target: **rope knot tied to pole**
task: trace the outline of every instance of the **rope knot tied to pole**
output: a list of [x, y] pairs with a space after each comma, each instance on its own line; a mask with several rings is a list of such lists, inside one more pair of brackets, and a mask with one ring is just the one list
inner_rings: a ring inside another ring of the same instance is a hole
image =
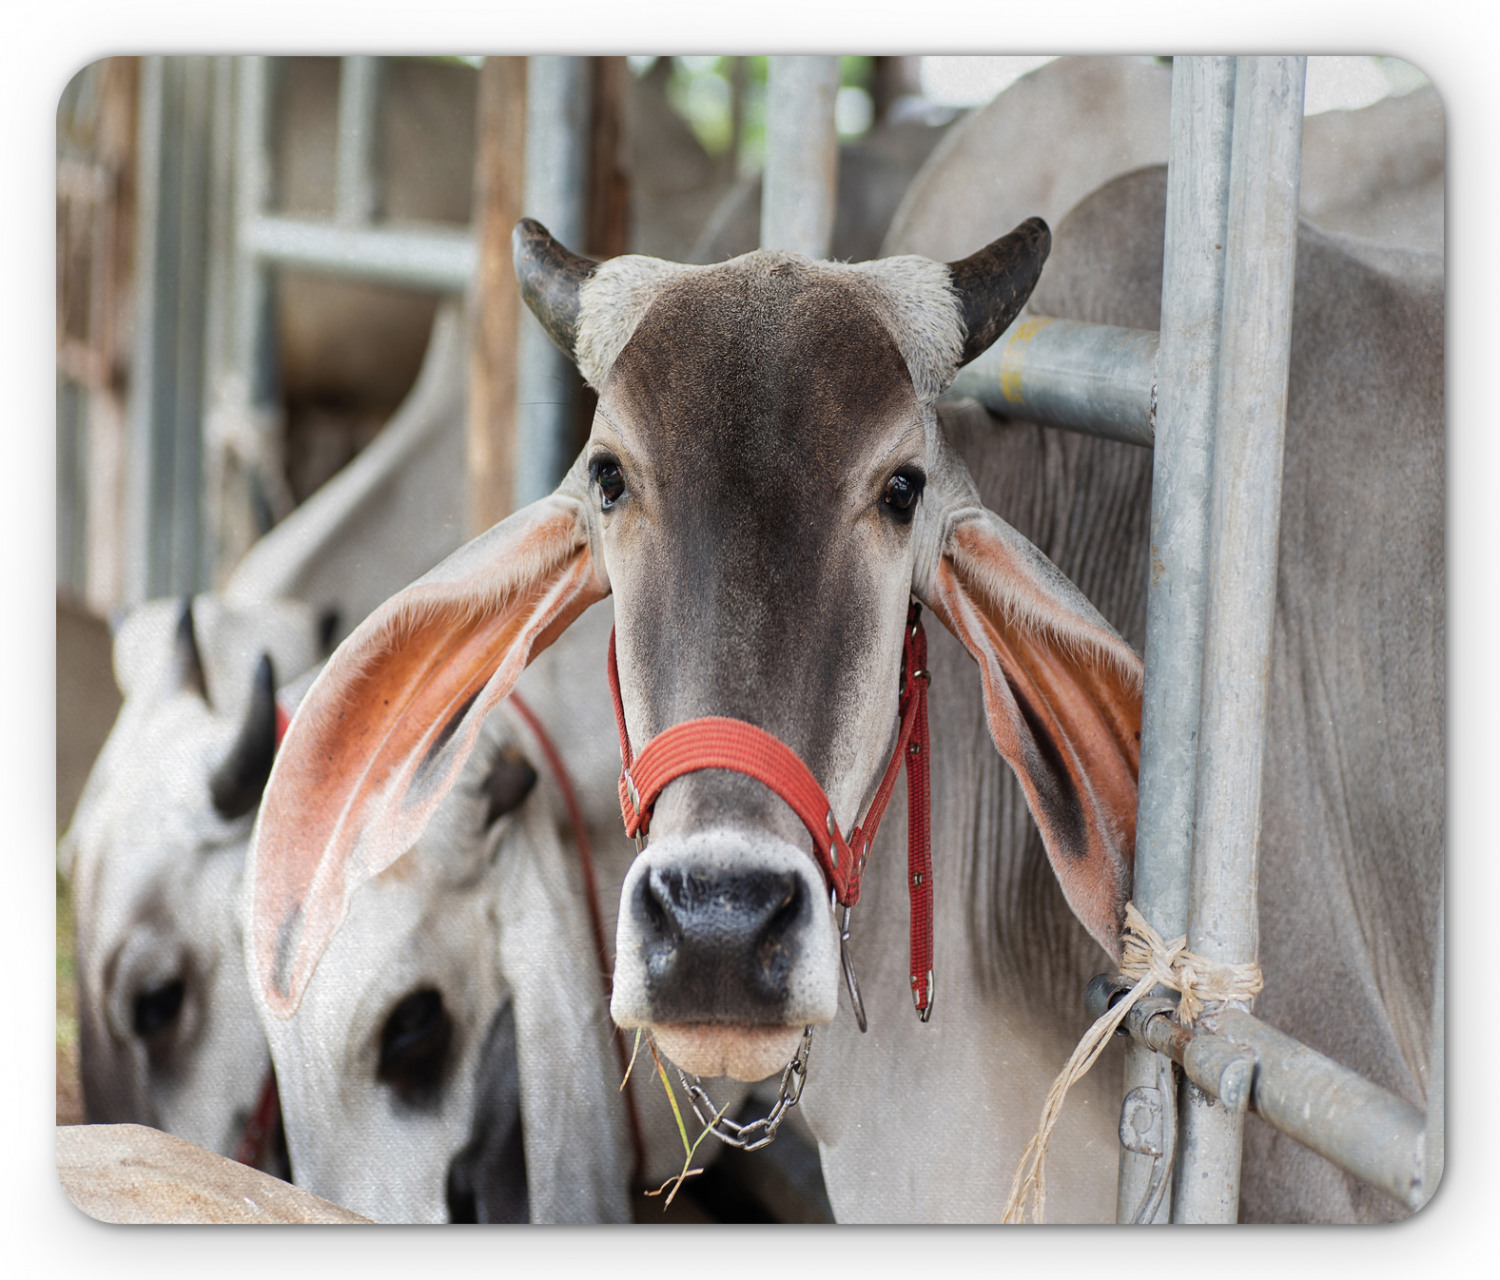
[[1264, 985], [1258, 964], [1220, 964], [1186, 949], [1186, 935], [1167, 941], [1141, 914], [1133, 903], [1127, 903], [1120, 974], [1132, 987], [1089, 1027], [1046, 1095], [1037, 1132], [1026, 1147], [1016, 1167], [1001, 1222], [1045, 1221], [1045, 1166], [1050, 1139], [1069, 1089], [1087, 1073], [1135, 1004], [1159, 985], [1180, 993], [1177, 1020], [1190, 1028], [1208, 1002], [1251, 1001]]

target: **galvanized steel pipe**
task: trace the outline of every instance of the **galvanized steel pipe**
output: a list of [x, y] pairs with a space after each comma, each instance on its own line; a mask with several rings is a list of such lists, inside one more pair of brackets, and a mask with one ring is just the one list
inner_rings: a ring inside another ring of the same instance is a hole
[[[1256, 886], [1261, 777], [1273, 633], [1283, 445], [1295, 262], [1305, 58], [1244, 56], [1237, 60], [1218, 395], [1212, 472], [1208, 574], [1195, 809], [1195, 850], [1189, 887], [1188, 947], [1213, 962], [1239, 964], [1256, 960], [1258, 924]], [[1173, 1208], [1173, 1221], [1233, 1221], [1237, 1218], [1241, 1119], [1189, 1089]], [[1202, 1017], [1211, 1031], [1220, 1010], [1210, 1004]]]
[[[585, 252], [591, 89], [588, 58], [568, 56], [533, 56], [528, 61], [523, 212], [543, 223], [557, 240], [576, 252]], [[573, 424], [579, 380], [569, 358], [554, 346], [533, 315], [523, 309], [518, 345], [516, 435], [514, 504], [517, 509], [545, 496], [555, 488], [572, 459]]]
[[[1137, 908], [1165, 938], [1185, 933], [1193, 828], [1206, 565], [1209, 474], [1216, 403], [1234, 82], [1233, 57], [1181, 57], [1174, 59], [1160, 346], [1156, 368], [1155, 432], [1142, 729], [1133, 895]], [[1122, 1149], [1117, 1198], [1117, 1222], [1132, 1221], [1150, 1183], [1152, 1160]], [[1132, 1043], [1126, 1053], [1124, 1092], [1153, 1085], [1156, 1069], [1149, 1050]], [[1165, 1199], [1155, 1221], [1168, 1220], [1171, 1200]]]
[[264, 264], [315, 271], [418, 289], [461, 294], [468, 289], [478, 270], [478, 246], [471, 231], [439, 225], [358, 227], [293, 217], [260, 215], [241, 222], [240, 247]]
[[839, 58], [826, 56], [782, 55], [769, 58], [767, 87], [766, 154], [762, 194], [760, 246], [767, 248], [792, 250], [816, 259], [828, 258], [831, 248], [837, 197], [837, 137], [835, 121], [835, 101], [839, 85]]
[[378, 213], [377, 144], [378, 106], [382, 59], [371, 56], [347, 56], [340, 59], [340, 73], [337, 122], [338, 137], [336, 160], [336, 220], [343, 225], [367, 224]]
[[1425, 1119], [1421, 1110], [1241, 1010], [1228, 1008], [1217, 1019], [1220, 1036], [1252, 1049], [1256, 1057], [1252, 1102], [1257, 1113], [1272, 1126], [1362, 1180], [1390, 1194], [1412, 1210], [1421, 1206]]
[[961, 370], [948, 395], [973, 397], [998, 414], [1147, 446], [1151, 445], [1158, 335], [1153, 332], [1060, 319], [1029, 316], [1012, 325], [990, 349]]

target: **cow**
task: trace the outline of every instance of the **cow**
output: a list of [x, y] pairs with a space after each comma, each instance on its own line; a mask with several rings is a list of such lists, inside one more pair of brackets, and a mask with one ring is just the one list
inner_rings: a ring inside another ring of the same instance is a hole
[[[359, 890], [294, 1018], [261, 1017], [280, 1081], [289, 1150], [299, 1186], [381, 1222], [630, 1222], [632, 1177], [656, 1188], [683, 1169], [684, 1152], [672, 1112], [647, 1052], [634, 1067], [628, 1096], [620, 1088], [625, 1069], [614, 1046], [579, 846], [592, 846], [605, 939], [612, 938], [619, 888], [634, 850], [619, 828], [607, 685], [596, 658], [612, 622], [607, 607], [593, 614], [527, 672], [517, 691], [533, 723], [509, 699], [488, 717], [462, 775], [417, 845]], [[584, 830], [578, 830], [535, 725], [563, 762]], [[715, 1081], [715, 1102], [737, 1105], [745, 1088]], [[645, 1167], [636, 1172], [630, 1109], [638, 1116]], [[717, 1154], [717, 1143], [699, 1149], [699, 1168]]]
[[[270, 1066], [239, 957], [235, 893], [275, 743], [278, 673], [298, 674], [321, 656], [317, 617], [309, 606], [289, 600], [246, 613], [206, 595], [182, 601], [152, 601], [130, 614], [114, 639], [115, 675], [125, 699], [59, 848], [60, 864], [73, 883], [81, 1072], [86, 1117], [94, 1123], [130, 1122], [162, 1128], [225, 1156], [236, 1152]], [[265, 1150], [260, 1162], [276, 1170], [273, 1152]]]
[[[649, 818], [649, 839], [622, 886], [612, 1015], [623, 1027], [644, 1027], [683, 1069], [755, 1080], [777, 1072], [816, 1027], [805, 1100], [837, 1216], [850, 1220], [992, 1220], [1048, 1080], [1079, 1029], [1060, 1009], [1116, 954], [1131, 865], [1140, 703], [1140, 660], [1090, 598], [1130, 637], [1142, 635], [1150, 458], [1127, 447], [991, 420], [972, 404], [938, 407], [946, 383], [1013, 320], [1036, 283], [1052, 237], [1031, 220], [967, 258], [830, 264], [767, 250], [704, 268], [626, 256], [599, 265], [574, 255], [529, 221], [516, 229], [517, 270], [530, 306], [601, 396], [590, 442], [556, 492], [483, 534], [375, 613], [336, 653], [299, 712], [274, 771], [256, 831], [251, 967], [273, 1014], [293, 1010], [358, 884], [381, 871], [440, 804], [480, 729], [528, 662], [599, 598], [614, 595], [621, 741], [639, 751], [665, 730], [708, 715], [742, 721], [795, 752], [827, 799], [828, 836], [733, 764], [675, 776], [651, 803], [622, 779], [622, 811]], [[1329, 601], [1330, 623], [1304, 636], [1295, 609], [1279, 635], [1264, 863], [1271, 877], [1289, 861], [1276, 836], [1312, 824], [1330, 857], [1287, 868], [1282, 888], [1265, 894], [1262, 960], [1291, 1032], [1420, 1102], [1427, 984], [1372, 955], [1371, 1022], [1329, 1014], [1357, 957], [1340, 931], [1309, 941], [1311, 905], [1371, 874], [1381, 893], [1358, 910], [1398, 909], [1428, 938], [1435, 880], [1412, 853], [1432, 831], [1434, 710], [1441, 702], [1441, 281], [1422, 255], [1374, 252], [1302, 226], [1287, 450], [1289, 462], [1334, 450], [1340, 466], [1290, 465], [1282, 590]], [[850, 936], [870, 1025], [864, 1038], [841, 994], [841, 921], [829, 902], [830, 847], [859, 820], [888, 762], [912, 598], [953, 633], [932, 638], [935, 923], [939, 984], [903, 965], [906, 875], [886, 828], [872, 849]], [[1059, 315], [1151, 327], [1160, 282], [1161, 174], [1104, 190], [1060, 233], [1057, 278], [1036, 302]], [[1244, 1216], [1389, 1217], [1377, 1196], [1251, 1132]], [[1059, 1133], [1054, 1216], [1070, 1221], [1113, 1217], [1115, 1095], [1103, 1077]], [[1398, 763], [1384, 731], [1332, 814], [1309, 797], [1331, 748], [1301, 697], [1312, 667], [1348, 750], [1371, 742], [1368, 707], [1345, 705], [1356, 683], [1419, 681]], [[1333, 582], [1384, 623], [1384, 600], [1419, 601], [1418, 615], [1353, 636]], [[1407, 836], [1382, 860], [1342, 837], [1340, 814]], [[1329, 549], [1369, 542], [1413, 548], [1376, 563]], [[985, 504], [1001, 506], [1053, 549], [1061, 569]], [[1417, 491], [1399, 501], [1380, 477], [1399, 472]], [[1393, 776], [1424, 790], [1416, 816]], [[1007, 767], [978, 750], [982, 724]], [[1399, 1032], [1378, 1051], [1371, 1025]], [[1322, 946], [1321, 980], [1302, 958]], [[1318, 501], [1327, 486], [1361, 500]]]
[[[843, 267], [766, 251], [696, 270], [632, 256], [597, 266], [570, 255], [531, 222], [517, 229], [518, 272], [533, 308], [601, 394], [594, 439], [556, 494], [496, 526], [374, 614], [339, 648], [299, 709], [262, 805], [253, 854], [251, 961], [271, 1013], [291, 1014], [357, 886], [398, 857], [445, 795], [487, 716], [532, 657], [588, 605], [614, 591], [622, 718], [637, 745], [698, 712], [734, 715], [782, 738], [822, 779], [838, 829], [850, 830], [884, 769], [894, 733], [897, 673], [913, 593], [959, 634], [983, 666], [992, 736], [1025, 780], [1069, 897], [1105, 951], [1115, 950], [1128, 884], [1140, 661], [1068, 581], [981, 504], [964, 467], [939, 434], [934, 403], [959, 364], [979, 353], [1009, 324], [1034, 283], [1050, 236], [1033, 222], [953, 267], [911, 259]], [[623, 883], [611, 1012], [620, 1026], [648, 1028], [664, 1052], [691, 1073], [756, 1081], [783, 1069], [809, 1026], [832, 1022], [839, 1004], [839, 939], [822, 874], [800, 841], [797, 821], [763, 790], [729, 774], [694, 773], [666, 791], [651, 820], [651, 840]]]

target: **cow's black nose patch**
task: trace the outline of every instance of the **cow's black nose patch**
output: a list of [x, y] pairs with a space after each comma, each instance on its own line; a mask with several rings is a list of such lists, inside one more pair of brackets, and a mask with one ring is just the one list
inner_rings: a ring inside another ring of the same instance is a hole
[[641, 881], [636, 897], [648, 991], [654, 1020], [664, 1022], [764, 1023], [781, 1021], [800, 933], [810, 920], [807, 897], [801, 878], [791, 871], [748, 870], [739, 872], [674, 868], [653, 868]]

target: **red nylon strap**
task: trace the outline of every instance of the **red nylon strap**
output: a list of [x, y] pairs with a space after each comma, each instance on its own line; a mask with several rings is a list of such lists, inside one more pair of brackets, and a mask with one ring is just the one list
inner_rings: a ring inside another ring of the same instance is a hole
[[241, 1164], [264, 1170], [272, 1146], [276, 1123], [280, 1116], [279, 1097], [274, 1067], [268, 1066], [256, 1104], [246, 1121], [233, 1158]]
[[[591, 846], [583, 813], [564, 761], [537, 716], [519, 694], [513, 691], [508, 701], [534, 736], [563, 797], [573, 831], [585, 888], [585, 896], [607, 1006], [612, 996], [613, 960], [607, 942], [599, 900], [599, 892]], [[632, 1184], [639, 1184], [644, 1175], [645, 1161], [644, 1138], [636, 1099], [627, 1079], [623, 1087], [633, 1155]], [[622, 1030], [614, 1025], [613, 1040], [623, 1079], [628, 1074], [629, 1058]]]
[[748, 722], [722, 717], [703, 717], [668, 728], [650, 742], [637, 758], [632, 755], [620, 692], [613, 630], [609, 642], [608, 671], [621, 747], [620, 801], [627, 836], [646, 835], [652, 809], [662, 790], [673, 780], [696, 771], [717, 768], [743, 773], [766, 785], [791, 807], [811, 835], [817, 860], [839, 904], [849, 907], [858, 901], [865, 862], [903, 762], [907, 769], [909, 806], [908, 825], [909, 890], [911, 901], [911, 981], [914, 1001], [925, 1022], [932, 1000], [932, 957], [929, 748], [926, 708], [926, 637], [919, 620], [920, 605], [911, 604], [905, 636], [898, 711], [900, 724], [896, 746], [864, 821], [845, 840], [834, 820], [826, 794], [800, 757], [773, 735]]

